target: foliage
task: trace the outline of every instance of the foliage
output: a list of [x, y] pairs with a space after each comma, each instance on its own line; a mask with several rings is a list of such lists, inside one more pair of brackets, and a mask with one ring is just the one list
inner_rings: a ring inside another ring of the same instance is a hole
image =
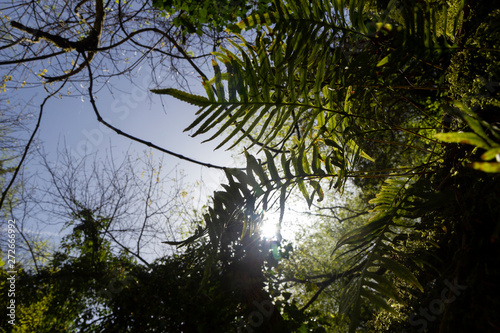
[[[277, 197], [283, 215], [287, 192], [297, 185], [310, 207], [316, 195], [320, 202], [324, 196], [324, 185], [341, 191], [350, 177], [387, 179], [371, 202], [374, 207], [372, 216], [365, 224], [349, 232], [338, 240], [337, 249], [348, 247], [342, 255], [346, 264], [340, 310], [350, 316], [350, 332], [354, 332], [373, 307], [395, 313], [393, 303], [401, 300], [398, 289], [412, 285], [424, 292], [423, 286], [406, 266], [408, 255], [402, 241], [415, 236], [415, 228], [427, 228], [420, 221], [428, 218], [429, 207], [441, 207], [448, 198], [438, 194], [439, 187], [429, 181], [429, 176], [440, 170], [441, 144], [433, 137], [450, 142], [469, 142], [488, 150], [484, 159], [490, 159], [497, 154], [497, 138], [492, 138], [473, 117], [462, 111], [462, 116], [476, 134], [435, 133], [441, 129], [444, 104], [440, 104], [447, 88], [444, 80], [447, 68], [459, 42], [458, 33], [461, 20], [460, 2], [454, 2], [452, 8], [433, 2], [391, 2], [385, 11], [366, 10], [362, 1], [350, 1], [348, 12], [341, 3], [322, 1], [274, 1], [274, 11], [249, 17], [230, 29], [236, 32], [259, 25], [265, 26], [252, 43], [236, 33], [231, 47], [214, 53], [219, 62], [213, 62], [215, 77], [203, 81], [208, 100], [182, 93], [183, 100], [199, 106], [198, 117], [186, 130], [195, 129], [194, 136], [207, 133], [220, 126], [208, 140], [221, 136], [233, 125], [219, 147], [233, 140], [229, 150], [247, 138], [251, 146], [259, 142], [267, 162], [261, 163], [247, 151], [247, 174], [238, 171], [239, 182], [251, 184], [254, 195], [263, 199], [265, 209], [269, 198]], [[373, 162], [385, 153], [393, 157], [384, 161], [385, 170], [375, 170], [359, 163], [363, 160]], [[493, 164], [476, 164], [472, 167], [492, 171]], [[165, 90], [156, 92], [181, 97], [179, 92]], [[407, 156], [411, 160], [405, 165], [402, 159]], [[227, 71], [223, 72], [218, 64], [224, 64]], [[368, 189], [367, 183], [357, 183]], [[420, 265], [410, 265], [413, 271]], [[427, 247], [425, 240], [419, 246]]]
[[153, 6], [163, 11], [167, 15], [175, 15], [173, 19], [173, 24], [183, 28], [188, 32], [201, 34], [204, 25], [208, 25], [220, 33], [226, 27], [247, 16], [248, 12], [258, 13], [263, 12], [267, 9], [270, 2], [269, 0], [258, 0], [246, 1], [238, 0], [234, 1], [230, 0], [215, 0], [193, 1], [165, 0], [153, 0]]
[[[498, 9], [491, 12], [485, 25], [460, 1], [379, 1], [273, 0], [271, 6], [259, 1], [258, 10], [232, 26], [235, 19], [248, 13], [247, 3], [236, 2], [217, 8], [214, 2], [203, 1], [199, 16], [195, 14], [192, 2], [154, 2], [157, 7], [177, 16], [173, 23], [196, 32], [218, 14], [213, 26], [220, 31], [224, 26], [233, 36], [228, 45], [213, 52], [213, 78], [202, 76], [206, 97], [171, 88], [152, 90], [158, 94], [166, 94], [199, 107], [195, 121], [185, 130], [194, 130], [194, 136], [211, 134], [207, 141], [224, 136], [219, 146], [234, 149], [245, 143], [246, 168], [224, 168], [227, 181], [215, 194], [192, 235], [184, 240], [164, 242], [182, 248], [182, 253], [140, 266], [125, 252], [114, 253], [104, 235], [112, 220], [80, 204], [71, 224], [72, 232], [48, 266], [40, 273], [23, 272], [20, 287], [30, 291], [39, 284], [46, 293], [23, 293], [24, 310], [37, 305], [51, 331], [172, 331], [201, 332], [246, 330], [264, 332], [388, 331], [415, 330], [415, 313], [426, 304], [440, 304], [441, 321], [424, 320], [419, 331], [486, 330], [497, 323], [495, 316], [500, 304], [491, 294], [498, 291], [498, 237], [500, 229], [498, 160], [500, 142], [497, 91], [485, 84], [481, 78], [499, 65], [493, 37], [498, 34]], [[277, 209], [281, 227], [290, 195], [298, 191], [309, 207], [328, 208], [336, 197], [354, 187], [361, 192], [352, 203], [343, 202], [341, 207], [353, 215], [327, 215], [316, 243], [292, 246], [281, 239], [267, 240], [259, 235], [264, 211]], [[463, 324], [475, 316], [485, 319], [479, 324]], [[450, 282], [463, 285], [460, 293], [448, 286]], [[121, 283], [120, 291], [111, 290], [110, 281]], [[262, 318], [258, 325], [251, 318], [259, 310]], [[38, 332], [49, 331], [48, 327], [37, 327]], [[478, 5], [472, 9], [480, 13], [484, 8]]]
[[[121, 270], [131, 264], [131, 259], [124, 255], [114, 256], [110, 250], [110, 244], [102, 236], [102, 229], [106, 227], [106, 219], [96, 219], [91, 211], [87, 209], [83, 209], [75, 214], [75, 220], [79, 222], [61, 244], [60, 250], [53, 254], [53, 259], [37, 272], [25, 270], [21, 266], [16, 276], [16, 324], [13, 328], [13, 332], [29, 332], [35, 330], [39, 332], [74, 332], [83, 327], [96, 327], [91, 324], [94, 317], [102, 313], [103, 309], [98, 306], [102, 301], [101, 295], [96, 292], [105, 288], [111, 280], [116, 280], [115, 272]], [[7, 327], [12, 325], [1, 325]], [[73, 221], [67, 224], [72, 225]]]

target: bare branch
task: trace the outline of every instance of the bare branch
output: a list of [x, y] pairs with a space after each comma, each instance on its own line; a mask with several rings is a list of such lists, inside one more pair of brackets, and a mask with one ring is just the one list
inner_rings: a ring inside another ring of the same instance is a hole
[[39, 116], [35, 127], [29, 140], [26, 145], [22, 156], [19, 162], [9, 183], [3, 192], [0, 201], [0, 211], [4, 203], [5, 199], [17, 176], [27, 155], [30, 148], [32, 142], [40, 126], [41, 121], [43, 114], [44, 107], [46, 103], [50, 98], [58, 93], [62, 89], [63, 85], [56, 90], [43, 99], [43, 101], [40, 106]]
[[90, 102], [99, 122], [111, 129], [118, 134], [145, 145], [152, 148], [156, 149], [162, 152], [167, 154], [189, 162], [210, 168], [222, 170], [228, 169], [228, 167], [225, 167], [203, 162], [196, 160], [174, 152], [161, 147], [152, 143], [139, 138], [124, 132], [105, 121], [100, 114], [93, 96], [93, 79], [92, 70], [88, 66], [89, 78], [89, 86], [88, 91], [90, 98]]

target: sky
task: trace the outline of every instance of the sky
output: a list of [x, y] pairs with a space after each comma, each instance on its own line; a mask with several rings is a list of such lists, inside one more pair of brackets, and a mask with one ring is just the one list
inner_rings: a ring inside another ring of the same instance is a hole
[[[183, 131], [195, 118], [198, 108], [169, 96], [151, 94], [148, 89], [177, 87], [174, 78], [168, 79], [157, 77], [153, 81], [151, 69], [145, 65], [136, 70], [133, 76], [133, 82], [122, 76], [113, 77], [107, 85], [96, 87], [94, 95], [98, 109], [105, 120], [122, 131], [171, 151], [202, 162], [227, 167], [244, 166], [244, 158], [240, 155], [235, 163], [234, 152], [225, 151], [225, 147], [214, 150], [220, 140], [202, 143], [209, 135], [194, 137]], [[79, 160], [86, 156], [106, 158], [111, 148], [114, 156], [120, 161], [127, 153], [139, 157], [150, 148], [119, 135], [98, 122], [88, 96], [79, 94], [78, 90], [86, 92], [87, 86], [83, 81], [77, 89], [68, 85], [56, 96], [48, 100], [36, 141], [30, 150], [41, 149], [49, 162], [55, 163], [60, 156], [59, 152], [67, 148], [75, 160]], [[184, 182], [189, 183], [202, 182], [203, 186], [199, 188], [198, 197], [209, 197], [225, 179], [223, 172], [198, 165], [162, 153], [153, 149], [154, 156], [164, 157], [164, 168], [167, 172], [174, 168], [184, 171]], [[29, 84], [25, 88], [8, 92], [12, 105], [29, 102], [27, 111], [33, 113], [35, 120], [38, 115], [40, 104], [47, 95], [43, 87], [31, 88]], [[38, 173], [40, 179], [46, 177], [46, 173], [36, 160], [29, 160], [25, 166], [30, 174]], [[193, 93], [206, 96], [200, 80], [194, 75], [188, 82]], [[57, 226], [47, 226], [42, 232], [48, 235], [61, 236]], [[157, 81], [166, 82], [163, 86], [156, 86], [150, 82]], [[36, 73], [44, 69], [34, 67], [32, 71]], [[207, 73], [211, 72], [211, 68], [201, 68]], [[0, 66], [0, 75], [6, 75], [10, 73], [3, 73]], [[270, 218], [276, 220], [277, 213]], [[29, 132], [23, 136], [29, 137]]]
[[[174, 152], [199, 161], [216, 165], [227, 166], [235, 166], [232, 155], [223, 148], [215, 151], [217, 142], [200, 143], [209, 136], [191, 138], [190, 133], [182, 131], [195, 119], [196, 107], [166, 95], [156, 95], [149, 92], [149, 88], [165, 88], [175, 86], [167, 81], [166, 86], [159, 87], [151, 85], [151, 74], [144, 70], [138, 72], [132, 84], [128, 79], [119, 77], [112, 79], [109, 86], [95, 93], [96, 103], [103, 118], [114, 126], [130, 134]], [[77, 95], [75, 89], [70, 89], [71, 95], [66, 89], [61, 91], [61, 97], [52, 97], [46, 104], [40, 128], [36, 140], [31, 148], [32, 152], [38, 148], [42, 150], [50, 163], [55, 163], [60, 156], [58, 152], [68, 148], [73, 158], [78, 161], [87, 155], [92, 158], [95, 154], [102, 159], [106, 158], [111, 148], [115, 158], [121, 162], [127, 153], [135, 157], [143, 156], [150, 148], [139, 143], [134, 143], [129, 139], [121, 136], [99, 123], [87, 96]], [[187, 186], [200, 181], [203, 186], [193, 187], [200, 192], [193, 195], [204, 200], [201, 204], [206, 203], [213, 191], [219, 187], [224, 178], [223, 171], [208, 168], [188, 162], [152, 149], [154, 156], [158, 158], [163, 157], [163, 170], [167, 173], [173, 169], [183, 170], [184, 177], [183, 182]], [[33, 113], [35, 120], [38, 115], [40, 104], [47, 94], [42, 87], [13, 91], [9, 94], [10, 104], [30, 102], [27, 111]], [[33, 229], [57, 243], [65, 233], [60, 233], [61, 223], [54, 225], [48, 223], [44, 226], [38, 225]], [[36, 174], [35, 181], [47, 179], [47, 173], [36, 159], [30, 159], [25, 166], [29, 174]], [[200, 82], [193, 81], [189, 83], [197, 94], [204, 95], [204, 91]], [[28, 137], [32, 132], [26, 132], [23, 137]], [[41, 224], [50, 217], [41, 218]], [[35, 127], [33, 122], [30, 129]]]
[[[123, 131], [172, 151], [203, 162], [226, 166], [231, 166], [233, 162], [230, 153], [222, 149], [214, 151], [215, 143], [200, 143], [208, 137], [193, 138], [188, 133], [183, 131], [195, 118], [197, 108], [169, 96], [152, 94], [146, 90], [150, 86], [147, 75], [139, 75], [136, 80], [142, 84], [134, 86], [126, 79], [121, 82], [113, 83], [113, 94], [104, 88], [95, 95], [97, 105], [103, 118]], [[72, 98], [53, 98], [47, 105], [40, 132], [39, 138], [44, 144], [46, 150], [51, 154], [56, 152], [57, 146], [65, 142], [75, 157], [80, 157], [86, 154], [100, 151], [112, 145], [117, 152], [124, 152], [128, 150], [131, 143], [129, 139], [121, 137], [98, 122], [87, 96]], [[199, 173], [200, 167], [192, 163], [180, 160], [174, 157], [166, 157], [172, 166], [177, 165], [189, 174]], [[149, 148], [140, 144], [132, 144], [131, 151], [141, 151]]]
[[[115, 78], [110, 84], [112, 89], [101, 89], [95, 93], [96, 103], [103, 118], [110, 123], [123, 131], [172, 151], [203, 162], [217, 165], [242, 167], [243, 159], [240, 155], [237, 163], [232, 154], [223, 148], [214, 150], [220, 140], [202, 143], [208, 136], [193, 137], [183, 130], [195, 119], [198, 108], [169, 96], [152, 94], [147, 89], [169, 87], [168, 80], [166, 86], [158, 87], [151, 85], [150, 73], [144, 70], [138, 73], [133, 84], [126, 78]], [[120, 160], [128, 153], [135, 156], [144, 156], [143, 152], [150, 148], [119, 135], [98, 122], [87, 96], [74, 95], [73, 90], [69, 96], [66, 90], [61, 91], [61, 97], [54, 97], [47, 102], [35, 146], [31, 149], [42, 148], [49, 162], [55, 163], [61, 150], [67, 147], [76, 161], [80, 160], [86, 155], [92, 156], [96, 154], [105, 159], [111, 147], [115, 157]], [[167, 172], [174, 168], [184, 171], [184, 182], [190, 184], [201, 181], [203, 185], [194, 196], [205, 199], [204, 204], [225, 179], [222, 171], [212, 169], [181, 160], [153, 149], [153, 154], [159, 158], [164, 157], [164, 168]], [[43, 89], [29, 90], [22, 100], [31, 100], [31, 111], [37, 116], [40, 103], [47, 94]], [[275, 225], [279, 216], [279, 212], [268, 212], [266, 221], [269, 221], [263, 231], [269, 238], [276, 229]], [[64, 233], [60, 233], [61, 224], [53, 226], [48, 224], [40, 231], [57, 242]], [[192, 80], [190, 87], [195, 94], [206, 95], [200, 82]], [[44, 177], [44, 170], [32, 160], [32, 164], [25, 165], [29, 171], [40, 173], [40, 177]], [[294, 235], [283, 228], [282, 233], [285, 238], [292, 239]], [[293, 219], [293, 214], [288, 212], [288, 216]]]
[[[150, 59], [137, 48], [125, 45], [115, 53], [110, 53], [112, 58], [105, 52], [101, 58], [98, 54], [91, 64], [95, 69], [95, 75], [108, 73], [108, 69], [118, 72], [126, 68], [133, 69], [132, 82], [123, 75], [112, 76], [109, 83], [95, 87], [94, 96], [103, 119], [122, 131], [166, 149], [198, 161], [215, 165], [229, 167], [236, 166], [232, 154], [222, 149], [214, 150], [220, 140], [201, 144], [202, 140], [209, 139], [208, 135], [192, 138], [189, 133], [183, 131], [195, 118], [197, 108], [168, 96], [161, 96], [150, 93], [148, 89], [177, 87], [175, 78], [166, 78], [169, 59], [165, 60], [165, 66], [156, 66], [153, 71], [149, 65]], [[150, 148], [123, 137], [99, 123], [86, 93], [88, 83], [78, 81], [84, 76], [79, 74], [72, 79], [76, 87], [72, 87], [70, 82], [60, 91], [60, 95], [49, 99], [45, 107], [41, 125], [31, 151], [41, 150], [49, 163], [54, 163], [61, 158], [60, 151], [68, 149], [75, 160], [80, 160], [85, 156], [93, 157], [97, 156], [103, 160], [108, 157], [111, 148], [116, 160], [122, 160], [125, 155], [143, 156]], [[21, 64], [18, 68], [25, 73], [31, 72], [31, 77], [27, 79], [17, 71], [7, 72], [9, 66], [0, 66], [0, 79], [5, 75], [13, 75], [12, 86], [16, 80], [18, 85], [25, 79], [29, 82], [24, 88], [7, 90], [6, 96], [10, 99], [11, 107], [20, 104], [21, 108], [27, 105], [27, 111], [33, 114], [33, 121], [38, 117], [39, 107], [47, 93], [39, 84], [40, 78], [35, 75], [47, 71], [46, 76], [56, 76], [62, 73], [56, 69], [70, 67], [71, 62], [79, 62], [75, 52], [70, 52], [56, 59], [49, 59], [38, 62]], [[202, 186], [195, 187], [199, 198], [205, 197], [207, 202], [213, 191], [220, 187], [225, 178], [222, 171], [211, 169], [172, 157], [153, 149], [153, 153], [159, 160], [162, 156], [166, 173], [172, 169], [184, 170], [184, 183], [201, 182]], [[47, 173], [37, 159], [29, 159], [24, 166], [29, 174], [36, 176], [30, 180], [34, 183], [48, 179]], [[6, 4], [1, 12], [12, 13], [12, 18], [32, 27], [36, 23], [29, 15]], [[192, 92], [205, 96], [205, 92], [201, 84], [201, 80], [195, 73], [188, 82]], [[49, 218], [40, 217], [42, 223], [47, 219], [47, 228], [41, 231], [48, 235], [61, 236], [57, 226], [50, 226]], [[22, 54], [21, 46], [9, 50], [15, 54]], [[212, 70], [211, 66], [201, 68], [209, 77]], [[23, 135], [23, 139], [28, 139], [32, 132], [26, 131]], [[49, 17], [52, 13], [48, 10], [39, 15]], [[129, 6], [142, 6], [141, 2], [131, 2]], [[163, 86], [155, 86], [152, 82], [166, 82]], [[47, 89], [52, 90], [60, 83], [56, 83]], [[30, 80], [37, 83], [36, 88], [30, 84]], [[36, 121], [30, 123], [31, 131]], [[238, 163], [244, 163], [241, 155]], [[163, 75], [164, 77], [152, 77], [152, 75]], [[79, 90], [86, 92], [81, 96]], [[72, 16], [71, 11], [65, 14]], [[134, 28], [132, 21], [130, 28]]]

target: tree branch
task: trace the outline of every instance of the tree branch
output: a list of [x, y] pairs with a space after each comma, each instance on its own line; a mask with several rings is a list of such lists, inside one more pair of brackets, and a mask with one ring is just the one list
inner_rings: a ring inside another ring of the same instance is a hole
[[66, 53], [65, 51], [59, 51], [61, 52], [51, 53], [53, 54], [44, 55], [36, 57], [31, 58], [14, 60], [6, 61], [2, 61], [1, 60], [0, 65], [4, 65], [17, 64], [29, 62], [34, 61], [41, 60], [56, 56]]
[[90, 66], [87, 66], [89, 74], [89, 86], [88, 90], [90, 98], [90, 102], [99, 122], [101, 123], [115, 132], [120, 135], [128, 138], [136, 142], [138, 142], [147, 146], [158, 150], [169, 155], [173, 156], [186, 161], [206, 167], [211, 168], [222, 170], [226, 170], [229, 168], [199, 161], [182, 155], [166, 149], [152, 143], [139, 138], [124, 132], [105, 121], [100, 114], [93, 96], [93, 75]]
[[7, 195], [15, 180], [19, 172], [26, 157], [32, 142], [40, 126], [41, 121], [45, 104], [48, 100], [50, 98], [59, 92], [63, 88], [64, 84], [55, 91], [46, 97], [43, 101], [40, 106], [39, 116], [34, 130], [28, 142], [25, 147], [23, 154], [20, 161], [15, 169], [14, 173], [9, 183], [3, 192], [0, 201], [0, 210], [1, 210]]
[[[33, 35], [32, 43], [38, 43], [42, 39], [60, 48], [65, 52], [69, 52], [75, 50], [81, 53], [88, 52], [88, 55], [83, 63], [76, 68], [63, 75], [52, 77], [44, 76], [48, 82], [52, 82], [64, 80], [82, 71], [91, 62], [95, 55], [99, 44], [105, 17], [103, 1], [101, 0], [96, 0], [96, 17], [93, 28], [90, 31], [89, 35], [82, 40], [78, 41], [70, 41], [69, 39], [43, 31], [39, 29], [34, 29], [26, 26], [21, 23], [12, 20], [10, 23], [12, 27], [22, 31]], [[81, 1], [75, 9], [75, 13], [77, 13], [79, 8], [88, 0]]]

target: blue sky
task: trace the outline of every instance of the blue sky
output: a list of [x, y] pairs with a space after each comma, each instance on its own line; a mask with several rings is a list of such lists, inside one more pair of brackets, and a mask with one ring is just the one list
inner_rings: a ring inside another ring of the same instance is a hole
[[[152, 94], [139, 86], [133, 86], [127, 79], [113, 84], [114, 94], [104, 89], [95, 94], [97, 104], [103, 118], [115, 126], [126, 132], [175, 152], [204, 162], [227, 166], [232, 165], [231, 154], [221, 149], [214, 151], [216, 144], [212, 142], [201, 144], [206, 137], [191, 137], [188, 133], [182, 131], [194, 120], [197, 108], [168, 96], [161, 96]], [[131, 144], [130, 140], [122, 137], [99, 124], [87, 97], [65, 98], [54, 98], [48, 102], [40, 132], [39, 139], [44, 142], [44, 146], [47, 152], [54, 153], [58, 144], [66, 143], [76, 157], [95, 152], [108, 148], [110, 144], [116, 148], [116, 152], [127, 151]], [[199, 170], [200, 166], [168, 156], [169, 162], [173, 165], [178, 165], [188, 173]], [[132, 144], [132, 150], [141, 151], [148, 147], [138, 144]], [[148, 86], [148, 78], [145, 74], [136, 79]], [[194, 86], [202, 84], [193, 81]]]
[[[121, 130], [167, 149], [202, 162], [225, 166], [234, 166], [231, 154], [223, 149], [214, 151], [217, 142], [200, 143], [209, 136], [192, 138], [188, 133], [183, 131], [195, 118], [197, 108], [168, 96], [155, 95], [149, 92], [148, 88], [167, 88], [169, 84], [159, 87], [150, 85], [150, 73], [144, 71], [136, 76], [133, 84], [125, 78], [116, 77], [112, 80], [110, 89], [102, 89], [95, 93], [96, 103], [103, 118]], [[115, 158], [121, 161], [126, 153], [143, 156], [143, 152], [151, 149], [141, 144], [136, 143], [111, 131], [98, 122], [91, 105], [88, 96], [79, 96], [74, 89], [70, 89], [71, 94], [67, 96], [68, 88], [61, 90], [61, 98], [53, 97], [46, 104], [42, 121], [37, 138], [31, 149], [33, 151], [38, 147], [43, 148], [49, 162], [55, 162], [58, 157], [58, 152], [65, 148], [70, 150], [74, 159], [78, 160], [87, 155], [105, 158], [111, 146]], [[202, 180], [203, 184], [196, 196], [206, 200], [219, 185], [223, 179], [223, 172], [200, 166], [153, 150], [154, 157], [164, 157], [164, 171], [168, 172], [175, 167], [184, 171], [184, 183], [193, 183]], [[11, 105], [31, 100], [28, 110], [38, 117], [39, 106], [47, 94], [42, 87], [13, 90], [8, 95]], [[48, 224], [42, 225], [47, 218], [37, 217], [38, 225], [31, 227], [43, 236], [51, 236], [56, 243], [60, 236], [61, 222], [55, 225]], [[25, 166], [30, 174], [37, 172], [39, 179], [48, 178], [46, 173], [36, 160], [30, 160]], [[193, 80], [190, 84], [194, 92], [205, 95], [200, 82]], [[24, 136], [32, 134], [27, 132]]]

